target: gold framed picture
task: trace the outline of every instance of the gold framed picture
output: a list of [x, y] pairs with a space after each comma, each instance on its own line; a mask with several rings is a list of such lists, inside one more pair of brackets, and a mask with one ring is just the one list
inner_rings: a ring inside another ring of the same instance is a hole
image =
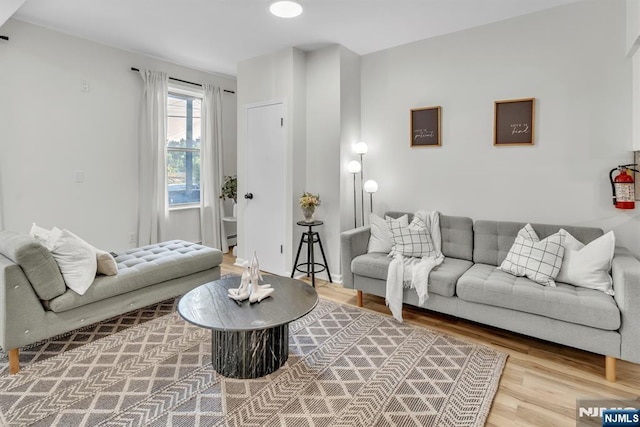
[[524, 98], [520, 99], [495, 101], [494, 114], [494, 145], [499, 146], [522, 145], [534, 145], [535, 116], [535, 98]]
[[410, 110], [410, 132], [411, 138], [410, 147], [420, 147], [441, 146], [441, 134], [440, 130], [441, 116], [441, 106], [415, 108]]

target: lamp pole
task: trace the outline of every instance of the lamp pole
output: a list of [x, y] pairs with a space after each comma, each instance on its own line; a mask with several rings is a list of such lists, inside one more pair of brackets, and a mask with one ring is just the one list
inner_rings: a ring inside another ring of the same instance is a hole
[[359, 141], [361, 142], [356, 143], [354, 149], [356, 153], [360, 155], [360, 162], [361, 166], [360, 171], [360, 183], [361, 187], [360, 189], [361, 195], [362, 223], [363, 227], [365, 223], [364, 211], [365, 207], [364, 202], [364, 181], [363, 176], [364, 178], [363, 169], [364, 169], [363, 164], [363, 155], [368, 152], [368, 146], [365, 142]]
[[357, 206], [356, 183], [356, 174], [361, 171], [361, 164], [356, 160], [350, 161], [347, 166], [347, 169], [349, 173], [353, 174], [353, 181], [354, 189], [353, 187], [354, 197], [354, 228], [358, 227], [357, 226]]
[[364, 204], [364, 190], [363, 171], [364, 167], [363, 166], [363, 153], [361, 153], [360, 156], [361, 169], [360, 172], [360, 181], [361, 203], [361, 207], [362, 223], [363, 227], [365, 225], [364, 214], [365, 205]]
[[354, 172], [353, 176], [354, 192], [354, 228], [357, 228], [357, 207], [356, 188], [356, 175]]

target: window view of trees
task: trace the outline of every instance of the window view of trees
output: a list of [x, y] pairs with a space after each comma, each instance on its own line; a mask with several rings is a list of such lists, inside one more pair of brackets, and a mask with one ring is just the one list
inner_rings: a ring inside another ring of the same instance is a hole
[[167, 132], [167, 167], [168, 197], [170, 206], [189, 204], [196, 204], [200, 202], [200, 175], [201, 99], [178, 94], [170, 93], [168, 97]]

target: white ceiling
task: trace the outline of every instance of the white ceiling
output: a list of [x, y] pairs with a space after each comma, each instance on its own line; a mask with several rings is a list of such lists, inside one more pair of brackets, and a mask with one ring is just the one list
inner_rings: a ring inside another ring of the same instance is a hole
[[340, 44], [361, 55], [419, 40], [574, 2], [580, 0], [299, 0], [305, 9], [302, 15], [292, 19], [276, 18], [269, 13], [268, 6], [274, 0], [26, 0], [13, 17], [21, 20], [108, 45], [151, 56], [205, 71], [236, 76], [236, 66], [239, 61], [294, 46], [307, 51], [333, 43]]

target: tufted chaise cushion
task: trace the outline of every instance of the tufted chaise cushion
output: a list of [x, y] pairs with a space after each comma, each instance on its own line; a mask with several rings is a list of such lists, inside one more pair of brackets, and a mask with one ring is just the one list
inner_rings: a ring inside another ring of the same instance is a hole
[[49, 309], [55, 312], [63, 312], [90, 303], [152, 285], [213, 268], [221, 264], [222, 260], [222, 254], [220, 250], [189, 242], [174, 240], [152, 245], [116, 252], [115, 260], [118, 266], [118, 274], [114, 276], [98, 276], [91, 286], [83, 296], [69, 290], [62, 295], [48, 302]]

